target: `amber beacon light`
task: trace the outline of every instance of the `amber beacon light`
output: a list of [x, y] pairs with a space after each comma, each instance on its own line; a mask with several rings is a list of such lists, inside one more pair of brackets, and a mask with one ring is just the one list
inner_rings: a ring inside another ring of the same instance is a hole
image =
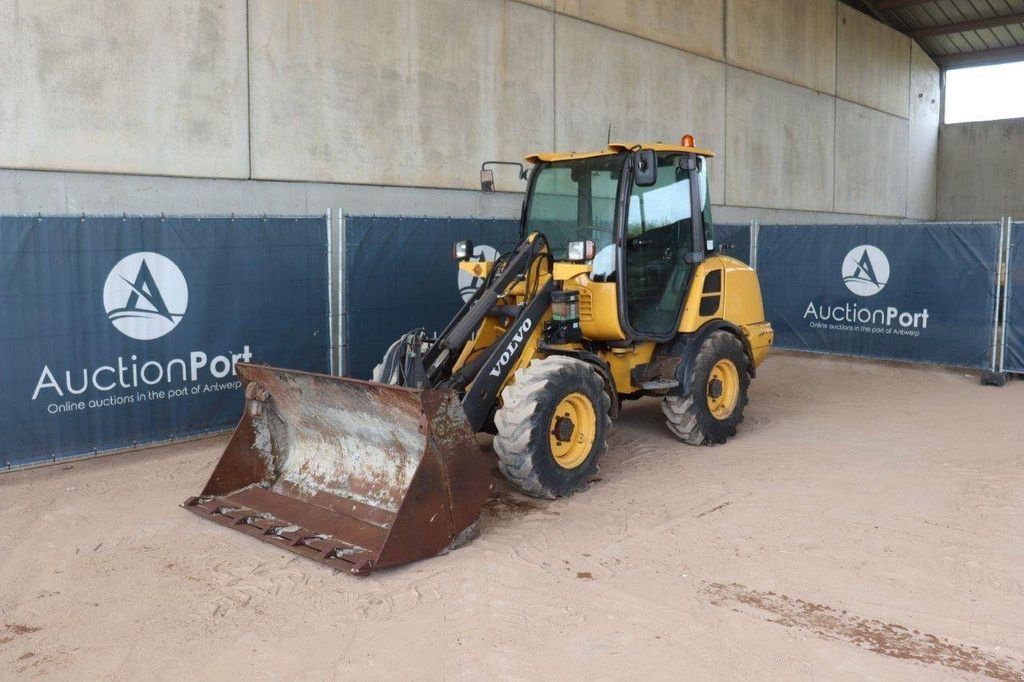
[[694, 147], [695, 145], [694, 136], [687, 134], [682, 136], [681, 144], [685, 147]]

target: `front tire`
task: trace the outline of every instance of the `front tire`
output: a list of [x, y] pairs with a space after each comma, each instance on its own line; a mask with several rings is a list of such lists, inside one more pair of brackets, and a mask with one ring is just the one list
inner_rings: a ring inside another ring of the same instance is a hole
[[689, 395], [669, 395], [663, 401], [662, 406], [668, 429], [682, 441], [692, 445], [710, 445], [723, 443], [736, 433], [737, 427], [743, 420], [743, 411], [748, 401], [747, 394], [750, 380], [748, 359], [741, 342], [735, 335], [725, 331], [715, 331], [703, 342], [691, 368], [689, 380], [690, 391]]
[[588, 480], [598, 471], [598, 461], [607, 449], [607, 436], [610, 426], [609, 410], [610, 400], [604, 389], [603, 380], [593, 368], [578, 359], [561, 356], [552, 356], [534, 361], [515, 373], [513, 382], [501, 392], [502, 405], [495, 415], [496, 436], [494, 442], [501, 472], [519, 489], [531, 496], [551, 499], [570, 495], [586, 487]]

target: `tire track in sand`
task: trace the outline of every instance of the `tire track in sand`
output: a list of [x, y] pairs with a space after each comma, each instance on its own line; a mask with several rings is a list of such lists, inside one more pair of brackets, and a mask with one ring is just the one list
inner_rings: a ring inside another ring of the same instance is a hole
[[1015, 681], [1024, 678], [1024, 662], [984, 651], [975, 646], [968, 646], [895, 624], [859, 616], [848, 612], [770, 591], [764, 592], [738, 584], [709, 583], [702, 587], [702, 592], [713, 605], [720, 606], [786, 627], [795, 627], [810, 631], [824, 639], [842, 641], [879, 654], [909, 661], [940, 665], [968, 673], [984, 675], [997, 680]]

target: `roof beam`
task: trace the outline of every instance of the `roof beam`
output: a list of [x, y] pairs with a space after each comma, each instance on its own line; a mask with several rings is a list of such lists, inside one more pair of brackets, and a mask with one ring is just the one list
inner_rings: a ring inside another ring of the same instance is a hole
[[937, 64], [944, 68], [951, 68], [967, 66], [975, 66], [996, 64], [1024, 60], [1024, 45], [979, 51], [944, 55], [937, 55], [933, 57]]
[[875, 4], [878, 10], [887, 10], [925, 4], [934, 0], [879, 0]]
[[877, 8], [875, 4], [872, 0], [859, 0], [859, 4], [866, 8], [875, 19], [887, 25], [889, 25], [888, 21]]
[[948, 34], [1007, 25], [1017, 23], [1024, 23], [1024, 13], [1008, 15], [960, 22], [937, 26], [923, 28], [911, 31], [907, 34], [914, 38], [918, 38]]

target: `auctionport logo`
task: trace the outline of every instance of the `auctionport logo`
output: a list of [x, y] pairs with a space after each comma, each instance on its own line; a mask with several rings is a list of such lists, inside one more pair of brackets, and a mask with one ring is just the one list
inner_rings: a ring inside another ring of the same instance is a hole
[[107, 277], [103, 291], [103, 302], [108, 318], [116, 329], [127, 336], [137, 340], [152, 340], [166, 335], [180, 323], [188, 305], [188, 288], [184, 275], [174, 262], [162, 255], [152, 252], [138, 252], [125, 257], [116, 264]]
[[[865, 307], [858, 303], [816, 302], [810, 301], [802, 316], [812, 328], [834, 331], [917, 336], [928, 327], [929, 312], [927, 308], [916, 311], [903, 311], [894, 306], [879, 308]], [[873, 296], [884, 289], [890, 277], [890, 263], [884, 252], [875, 246], [864, 244], [851, 249], [842, 260], [842, 278], [847, 288], [856, 295], [863, 297]]]
[[888, 259], [882, 250], [872, 245], [860, 245], [850, 250], [845, 257], [842, 264], [842, 275], [844, 283], [850, 291], [859, 296], [865, 297], [874, 295], [882, 291], [888, 281], [890, 273], [890, 267]]
[[[483, 278], [474, 276], [470, 273], [466, 272], [460, 268], [458, 272], [458, 286], [460, 294], [465, 302], [469, 301], [476, 291], [483, 283]], [[476, 262], [495, 261], [498, 255], [497, 250], [489, 245], [478, 245], [474, 247], [472, 256], [469, 262]]]

